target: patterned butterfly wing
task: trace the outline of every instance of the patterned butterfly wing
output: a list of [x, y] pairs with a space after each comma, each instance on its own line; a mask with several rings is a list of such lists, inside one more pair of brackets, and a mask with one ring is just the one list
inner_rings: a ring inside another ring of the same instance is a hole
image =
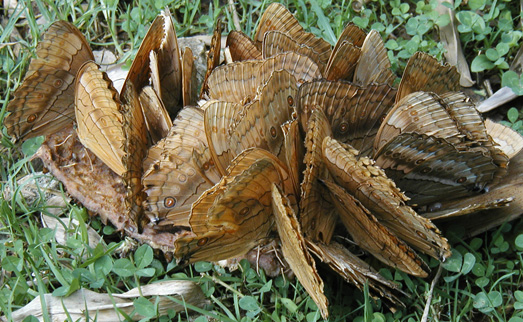
[[484, 190], [494, 179], [498, 168], [492, 161], [492, 156], [474, 151], [459, 151], [451, 144], [442, 139], [438, 139], [434, 137], [415, 133], [405, 133], [397, 136], [382, 148], [376, 155], [376, 162], [411, 199], [409, 203], [415, 205], [425, 205], [442, 200], [472, 195]]
[[[153, 74], [152, 79], [158, 79], [159, 85], [156, 81], [152, 84], [164, 103], [170, 115], [175, 116], [180, 107], [182, 86], [181, 81], [181, 71], [180, 52], [171, 16], [169, 11], [165, 11], [156, 17], [148, 31], [130, 67], [126, 82], [132, 82], [134, 87], [139, 91], [145, 86], [149, 84], [149, 80], [151, 76], [151, 57], [153, 57], [153, 64], [158, 66], [153, 68]], [[127, 88], [124, 83], [123, 91]]]
[[308, 123], [308, 129], [306, 133], [305, 144], [306, 151], [304, 158], [305, 169], [303, 173], [303, 180], [301, 184], [300, 213], [300, 222], [307, 237], [315, 241], [330, 242], [337, 222], [337, 218], [332, 201], [324, 186], [320, 183], [319, 179], [325, 179], [329, 177], [328, 171], [323, 163], [322, 156], [322, 142], [325, 137], [332, 135], [329, 123], [321, 109], [315, 109]]
[[323, 292], [323, 282], [316, 269], [315, 262], [309, 252], [296, 215], [290, 204], [289, 200], [285, 197], [277, 186], [273, 183], [271, 186], [272, 194], [272, 206], [278, 233], [280, 237], [283, 254], [286, 260], [300, 282], [304, 287], [317, 305], [325, 320], [328, 316], [328, 301]]
[[150, 145], [154, 144], [167, 135], [173, 124], [163, 102], [151, 86], [145, 86], [139, 94], [140, 105], [141, 104], [147, 129]]
[[235, 103], [244, 104], [253, 100], [260, 82], [258, 78], [258, 70], [263, 62], [261, 61], [243, 61], [228, 64], [217, 68], [213, 71], [208, 80], [209, 88], [209, 98], [224, 101]]
[[251, 60], [257, 60], [262, 59], [262, 54], [261, 52], [250, 38], [242, 32], [233, 30], [229, 34], [226, 41], [226, 45], [229, 49], [232, 58], [234, 62], [240, 61]]
[[235, 155], [232, 151], [228, 143], [230, 135], [230, 128], [234, 118], [237, 116], [241, 109], [240, 105], [233, 103], [221, 101], [209, 101], [202, 107], [205, 111], [204, 116], [204, 123], [205, 131], [211, 154], [213, 159], [220, 174], [222, 175], [226, 175], [226, 170]]
[[409, 60], [405, 69], [398, 89], [398, 93], [395, 101], [398, 102], [404, 97], [411, 93], [419, 91], [432, 92], [438, 94], [442, 94], [448, 92], [456, 92], [460, 90], [460, 76], [455, 66], [447, 65], [449, 64], [442, 65], [433, 57], [425, 53], [420, 52], [416, 52]]
[[517, 155], [523, 148], [523, 137], [515, 131], [510, 128], [499, 123], [494, 122], [490, 119], [485, 119], [485, 127], [488, 133], [497, 145], [507, 156], [510, 159]]
[[202, 83], [200, 95], [201, 100], [209, 91], [210, 85], [208, 81], [209, 77], [214, 69], [219, 65], [220, 61], [221, 39], [221, 34], [222, 28], [220, 19], [218, 19], [215, 27], [211, 41], [211, 45], [207, 57], [207, 70]]
[[[203, 195], [193, 206], [190, 218], [191, 229], [194, 235], [188, 238], [180, 238], [175, 243], [175, 256], [187, 258], [191, 261], [203, 260], [216, 261], [242, 255], [246, 253], [268, 236], [273, 225], [270, 188], [271, 184], [281, 182], [278, 172], [270, 161], [265, 158], [252, 163], [238, 175], [233, 177], [224, 177], [214, 188]], [[240, 167], [247, 167], [240, 163]]]
[[363, 85], [367, 85], [372, 83], [392, 85], [396, 77], [390, 68], [391, 64], [387, 54], [387, 52], [380, 34], [376, 30], [372, 30], [367, 36], [362, 46], [360, 58], [354, 74], [354, 82]]
[[44, 35], [43, 40], [39, 42], [36, 51], [37, 58], [32, 60], [23, 82], [14, 93], [13, 98], [7, 106], [7, 111], [11, 113], [5, 117], [4, 121], [8, 134], [16, 140], [55, 133], [74, 121], [74, 93], [75, 89], [73, 85], [77, 72], [85, 61], [94, 60], [94, 57], [85, 38], [76, 27], [66, 21], [57, 21], [51, 25]]
[[298, 43], [295, 39], [291, 38], [288, 34], [275, 30], [266, 32], [264, 38], [262, 46], [262, 57], [265, 59], [282, 53], [289, 52], [295, 52], [308, 57], [313, 61], [319, 66], [321, 73], [325, 68], [325, 64], [321, 61], [320, 56], [314, 49], [306, 45]]
[[411, 275], [422, 277], [427, 277], [426, 265], [413, 250], [377, 220], [375, 216], [356, 199], [341, 187], [329, 180], [324, 180], [323, 182], [329, 190], [337, 210], [342, 222], [352, 237], [355, 243], [384, 263], [388, 265], [399, 269]]
[[75, 85], [75, 93], [74, 98], [77, 123], [77, 133], [82, 144], [90, 150], [115, 172], [119, 175], [123, 175], [127, 171], [122, 161], [125, 152], [123, 148], [125, 143], [122, 125], [123, 123], [122, 106], [117, 91], [112, 87], [112, 83], [108, 78], [106, 74], [100, 71], [98, 65], [91, 61], [84, 64], [79, 70]]
[[292, 52], [288, 52], [286, 53], [278, 54], [263, 61], [263, 62], [259, 68], [257, 78], [260, 84], [266, 83], [274, 71], [285, 70], [291, 73], [297, 81], [298, 85], [300, 85], [306, 82], [321, 78], [322, 77], [320, 69], [316, 63], [315, 63], [307, 56]]
[[334, 82], [322, 80], [303, 84], [299, 89], [297, 101], [297, 109], [301, 125], [304, 131], [307, 127], [308, 119], [314, 109], [319, 108], [324, 111], [332, 129], [334, 138], [345, 143], [349, 143], [361, 151], [360, 155], [367, 156], [372, 153], [372, 144], [382, 121], [392, 107], [396, 91], [388, 85], [370, 85], [363, 87], [344, 82]]
[[361, 290], [368, 284], [372, 295], [377, 294], [382, 298], [389, 301], [394, 306], [404, 307], [404, 305], [392, 291], [401, 293], [405, 296], [408, 296], [400, 290], [396, 284], [384, 278], [367, 263], [347, 250], [344, 246], [333, 241], [329, 244], [319, 243], [314, 243], [307, 239], [307, 244], [310, 251], [347, 281], [354, 284]]
[[410, 207], [405, 204], [408, 199], [385, 174], [381, 169], [373, 165], [373, 161], [365, 157], [357, 158], [357, 151], [348, 146], [346, 148], [336, 140], [326, 136], [323, 142], [323, 159], [336, 183], [340, 185], [361, 202], [382, 223], [400, 238], [415, 248], [437, 259], [443, 260], [450, 256], [450, 247], [446, 239], [441, 236], [439, 230], [428, 220], [420, 216]]
[[185, 47], [182, 57], [182, 96], [183, 106], [195, 105], [196, 101], [196, 97], [197, 97], [194, 93], [196, 82], [196, 70], [194, 67], [194, 62], [195, 58], [190, 47]]
[[367, 33], [356, 25], [352, 23], [348, 23], [345, 27], [338, 39], [336, 44], [334, 47], [333, 52], [337, 50], [344, 42], [348, 42], [352, 44], [357, 47], [362, 47], [366, 37]]
[[331, 53], [331, 45], [321, 38], [316, 37], [311, 33], [305, 32], [295, 17], [282, 4], [274, 3], [267, 7], [260, 20], [254, 37], [254, 41], [258, 48], [262, 48], [263, 39], [268, 31], [276, 30], [286, 33], [300, 44], [306, 45], [314, 50], [319, 54], [322, 64], [326, 64]]
[[347, 41], [344, 41], [336, 47], [331, 56], [329, 60], [325, 69], [324, 75], [327, 80], [335, 81], [340, 80], [353, 80], [354, 74], [358, 61], [361, 55], [361, 49], [357, 47], [352, 43]]
[[295, 191], [300, 191], [300, 184], [302, 180], [302, 174], [304, 170], [304, 164], [303, 162], [305, 153], [303, 143], [302, 136], [299, 130], [299, 124], [297, 118], [287, 122], [282, 125], [282, 129], [284, 137], [284, 149], [285, 163], [290, 173]]

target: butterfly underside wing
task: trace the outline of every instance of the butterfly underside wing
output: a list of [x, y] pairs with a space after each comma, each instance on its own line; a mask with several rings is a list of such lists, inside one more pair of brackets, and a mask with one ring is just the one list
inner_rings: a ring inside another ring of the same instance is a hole
[[410, 207], [405, 204], [408, 198], [397, 189], [393, 181], [389, 179], [381, 169], [373, 165], [373, 161], [366, 157], [357, 158], [357, 151], [347, 145], [343, 145], [330, 137], [326, 137], [323, 142], [323, 159], [336, 183], [346, 189], [350, 194], [356, 198], [386, 226], [400, 238], [415, 248], [437, 259], [444, 259], [450, 256], [450, 247], [446, 239], [441, 236], [439, 230], [428, 220], [420, 216]]
[[216, 68], [211, 74], [208, 81], [209, 89], [209, 98], [212, 99], [224, 101], [241, 104], [247, 103], [253, 100], [260, 82], [258, 78], [258, 70], [263, 62], [259, 60], [253, 61], [244, 61], [232, 63], [222, 66]]
[[144, 118], [146, 123], [148, 136], [150, 143], [149, 145], [153, 145], [161, 139], [166, 136], [173, 124], [163, 102], [151, 86], [145, 86], [140, 93], [139, 98], [143, 110]]
[[361, 47], [366, 37], [366, 33], [362, 29], [351, 23], [349, 23], [342, 32], [329, 58], [325, 72], [325, 78], [329, 80], [352, 80], [354, 76], [354, 72], [361, 53]]
[[84, 64], [78, 73], [75, 86], [76, 90], [74, 96], [78, 136], [83, 145], [89, 149], [116, 173], [121, 176], [127, 171], [121, 160], [126, 152], [123, 149], [125, 142], [122, 125], [123, 125], [122, 104], [120, 101], [117, 91], [112, 87], [112, 83], [108, 78], [106, 74], [100, 71], [98, 65], [91, 61]]
[[411, 93], [419, 91], [432, 92], [438, 94], [442, 94], [448, 92], [456, 92], [460, 90], [460, 76], [455, 66], [452, 66], [448, 64], [442, 65], [433, 57], [425, 53], [420, 52], [416, 52], [409, 60], [404, 71], [398, 90], [396, 100], [396, 104], [404, 97]]
[[262, 48], [262, 45], [266, 32], [276, 30], [285, 33], [300, 44], [306, 45], [314, 50], [319, 54], [320, 60], [324, 66], [327, 62], [331, 52], [331, 45], [321, 38], [316, 37], [312, 33], [306, 32], [304, 30], [295, 17], [282, 4], [274, 3], [267, 7], [260, 20], [253, 40], [258, 48]]
[[207, 95], [209, 91], [210, 85], [208, 80], [213, 70], [218, 66], [220, 62], [221, 40], [221, 34], [222, 28], [221, 23], [221, 19], [218, 19], [212, 36], [210, 48], [208, 52], [207, 59], [207, 70], [202, 83], [200, 95], [200, 99]]
[[274, 71], [285, 70], [295, 77], [296, 81], [300, 85], [306, 82], [321, 78], [321, 74], [320, 69], [316, 63], [315, 63], [307, 56], [292, 52], [285, 53], [279, 54], [264, 60], [259, 68], [257, 78], [260, 84], [266, 83]]
[[190, 222], [192, 234], [175, 242], [176, 253], [177, 258], [185, 257], [190, 261], [205, 260], [216, 261], [242, 255], [246, 253], [265, 239], [268, 235], [273, 225], [271, 192], [270, 188], [272, 183], [281, 183], [279, 173], [270, 160], [260, 159], [253, 162], [248, 158], [235, 165], [245, 169], [235, 176], [226, 176], [215, 186], [203, 194], [193, 206], [190, 217]]
[[304, 169], [304, 165], [303, 161], [305, 153], [303, 143], [302, 136], [299, 130], [298, 119], [294, 119], [287, 122], [282, 125], [282, 129], [284, 136], [284, 149], [285, 163], [289, 171], [294, 186], [296, 191], [300, 191], [300, 186]]
[[32, 59], [23, 82], [14, 93], [13, 98], [7, 106], [7, 111], [11, 113], [5, 117], [4, 122], [8, 134], [16, 140], [54, 133], [73, 123], [74, 119], [74, 96], [75, 88], [74, 83], [77, 72], [84, 63], [95, 59], [88, 44], [82, 33], [73, 25], [64, 21], [57, 21], [50, 26], [36, 48], [36, 58]]
[[373, 142], [383, 119], [392, 107], [396, 91], [388, 85], [370, 85], [363, 87], [345, 82], [334, 82], [322, 80], [303, 84], [299, 89], [297, 101], [297, 112], [300, 118], [300, 123], [303, 129], [307, 128], [308, 118], [314, 109], [319, 108], [323, 110], [331, 126], [334, 138], [342, 142], [347, 143], [360, 150], [360, 154], [364, 156], [371, 155]]
[[341, 187], [329, 180], [323, 180], [324, 184], [328, 187], [337, 210], [342, 222], [349, 232], [355, 243], [384, 263], [388, 265], [399, 269], [411, 275], [422, 277], [427, 277], [426, 265], [409, 246], [399, 239], [388, 229], [384, 226], [356, 199], [349, 194]]
[[371, 30], [367, 36], [362, 46], [359, 61], [354, 74], [354, 83], [362, 85], [368, 85], [372, 83], [392, 85], [396, 77], [390, 68], [391, 64], [387, 55], [387, 51], [380, 35], [376, 30]]
[[523, 148], [523, 137], [515, 131], [506, 126], [499, 123], [494, 122], [489, 119], [485, 119], [485, 125], [487, 132], [492, 138], [494, 142], [498, 145], [499, 149], [503, 151], [507, 156], [510, 159], [519, 153]]
[[242, 32], [233, 30], [229, 34], [226, 41], [226, 45], [229, 49], [231, 54], [232, 60], [235, 62], [239, 61], [252, 60], [257, 60], [262, 59], [262, 54], [261, 52], [250, 38]]
[[299, 222], [293, 209], [289, 204], [289, 200], [284, 197], [278, 187], [274, 184], [271, 185], [272, 193], [272, 207], [279, 236], [280, 237], [282, 250], [286, 260], [301, 283], [318, 306], [322, 315], [325, 320], [328, 316], [328, 301], [323, 292], [323, 282], [316, 269], [315, 261], [309, 253], [305, 240], [301, 231]]
[[319, 180], [328, 178], [329, 174], [327, 169], [323, 163], [322, 156], [322, 143], [324, 138], [332, 134], [330, 127], [324, 114], [321, 109], [315, 109], [308, 123], [308, 129], [305, 140], [305, 148], [306, 150], [304, 158], [305, 169], [303, 173], [303, 180], [301, 184], [300, 213], [300, 223], [306, 236], [315, 241], [330, 242], [337, 222], [337, 217], [329, 194]]
[[185, 47], [182, 57], [182, 95], [183, 107], [188, 106], [196, 104], [196, 99], [197, 95], [195, 95], [196, 83], [196, 70], [194, 67], [194, 62], [195, 58], [190, 47]]

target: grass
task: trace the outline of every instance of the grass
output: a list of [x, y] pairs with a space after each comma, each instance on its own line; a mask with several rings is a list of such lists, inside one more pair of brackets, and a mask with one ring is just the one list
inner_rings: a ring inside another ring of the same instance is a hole
[[[21, 193], [27, 183], [17, 182], [21, 177], [37, 173], [41, 166], [30, 158], [42, 140], [30, 140], [20, 146], [14, 146], [4, 134], [0, 143], [2, 197], [0, 201], [0, 299], [0, 311], [9, 318], [11, 313], [42, 294], [68, 295], [81, 287], [104, 293], [120, 293], [136, 286], [167, 278], [177, 278], [198, 281], [212, 304], [202, 310], [195, 321], [318, 321], [320, 317], [315, 305], [299, 283], [280, 277], [270, 279], [243, 260], [238, 271], [231, 272], [211, 263], [201, 262], [189, 267], [180, 267], [157, 256], [149, 246], [133, 247], [126, 255], [120, 248], [125, 243], [112, 227], [103, 225], [96, 217], [90, 217], [82, 206], [66, 201], [62, 210], [69, 218], [78, 220], [78, 227], [70, 229], [65, 245], [58, 245], [54, 239], [55, 231], [41, 226], [40, 213], [50, 213], [57, 209], [45, 203], [47, 190], [41, 187], [33, 200], [26, 200]], [[72, 21], [84, 32], [94, 49], [107, 48], [119, 54], [122, 60], [129, 60], [138, 47], [151, 21], [164, 6], [169, 6], [175, 18], [178, 35], [210, 34], [215, 18], [222, 17], [229, 31], [234, 29], [230, 8], [217, 1], [162, 0], [117, 2], [117, 1], [67, 1], [21, 1], [13, 12], [2, 9], [0, 16], [3, 20], [0, 35], [0, 120], [13, 90], [18, 86], [41, 33], [50, 22], [60, 19]], [[430, 321], [523, 321], [523, 292], [519, 291], [523, 267], [523, 221], [515, 221], [471, 239], [463, 240], [458, 229], [444, 231], [454, 247], [454, 256], [445, 263], [443, 273], [436, 285], [430, 311]], [[400, 73], [411, 54], [418, 50], [426, 51], [439, 58], [443, 56], [444, 48], [438, 41], [437, 26], [449, 22], [435, 11], [437, 1], [347, 1], [315, 0], [311, 1], [292, 0], [283, 2], [308, 30], [333, 42], [349, 20], [366, 29], [375, 28], [383, 34], [395, 72]], [[484, 96], [483, 81], [488, 79], [494, 89], [508, 85], [518, 94], [523, 94], [523, 81], [517, 73], [508, 70], [519, 47], [521, 35], [521, 15], [518, 5], [512, 1], [490, 0], [469, 0], [466, 4], [455, 0], [456, 17], [460, 24], [458, 30], [467, 61], [472, 67], [474, 80], [479, 81], [476, 93]], [[427, 260], [434, 273], [428, 279], [422, 280], [388, 268], [380, 269], [383, 275], [401, 284], [402, 289], [413, 295], [405, 299], [406, 307], [393, 313], [381, 302], [369, 299], [366, 292], [360, 292], [320, 265], [320, 273], [325, 279], [326, 293], [330, 301], [331, 321], [420, 321], [430, 284], [439, 264], [435, 260]], [[241, 0], [235, 4], [243, 31], [252, 35], [261, 12], [269, 3]], [[154, 303], [135, 300], [136, 311], [152, 321], [187, 320], [187, 314], [170, 312], [167, 316], [156, 317]], [[505, 117], [507, 124], [519, 131], [523, 130], [523, 111], [520, 106], [508, 105], [495, 112]], [[104, 242], [96, 247], [89, 246], [86, 236], [87, 225], [95, 228], [104, 238]], [[51, 193], [60, 198], [66, 198], [66, 193], [58, 186]], [[15, 32], [15, 28], [28, 31], [21, 39]]]

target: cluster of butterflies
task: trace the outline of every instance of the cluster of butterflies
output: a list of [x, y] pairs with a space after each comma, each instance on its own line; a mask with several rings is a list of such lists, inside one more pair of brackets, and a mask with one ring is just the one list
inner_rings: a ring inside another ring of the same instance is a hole
[[[459, 75], [454, 67], [440, 65], [433, 57], [417, 52], [409, 61], [397, 89], [383, 40], [375, 30], [368, 33], [349, 23], [334, 46], [304, 30], [292, 14], [281, 4], [272, 4], [265, 10], [253, 39], [238, 31], [231, 31], [226, 42], [232, 62], [219, 67], [221, 27], [218, 21], [208, 56], [208, 66], [198, 106], [194, 105], [192, 74], [193, 54], [187, 47], [181, 54], [170, 14], [164, 11], [153, 23], [136, 56], [120, 92], [95, 62], [87, 41], [73, 25], [63, 21], [55, 22], [47, 31], [22, 85], [15, 92], [4, 122], [9, 134], [17, 140], [54, 133], [74, 122], [80, 142], [124, 181], [125, 199], [124, 230], [130, 234], [147, 230], [148, 234], [172, 234], [171, 244], [160, 245], [179, 259], [216, 261], [237, 257], [278, 235], [285, 259], [326, 318], [328, 314], [328, 303], [311, 252], [348, 280], [361, 287], [368, 281], [376, 293], [399, 304], [400, 300], [390, 291], [398, 287], [384, 278], [332, 237], [341, 222], [356, 244], [382, 262], [415, 276], [426, 277], [429, 269], [416, 250], [443, 261], [451, 254], [448, 242], [428, 217], [441, 218], [509, 204], [514, 198], [487, 195], [507, 176], [510, 162], [523, 147], [523, 138], [505, 126], [482, 119], [469, 98], [459, 91]], [[464, 209], [447, 206], [443, 202], [480, 196], [486, 197]]]

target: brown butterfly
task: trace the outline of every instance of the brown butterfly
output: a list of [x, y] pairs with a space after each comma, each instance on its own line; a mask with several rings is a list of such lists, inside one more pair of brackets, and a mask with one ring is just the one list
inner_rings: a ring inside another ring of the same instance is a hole
[[308, 128], [305, 139], [305, 147], [306, 151], [303, 160], [305, 167], [301, 184], [300, 213], [300, 223], [306, 236], [314, 241], [330, 242], [337, 222], [337, 217], [333, 206], [333, 202], [326, 190], [319, 180], [329, 178], [329, 174], [326, 167], [323, 163], [322, 156], [323, 151], [322, 144], [325, 137], [333, 135], [326, 117], [321, 109], [314, 109], [308, 123]]
[[334, 139], [326, 137], [323, 142], [323, 159], [336, 183], [357, 199], [388, 228], [404, 241], [415, 248], [437, 259], [444, 259], [450, 256], [450, 248], [446, 239], [441, 236], [439, 230], [428, 220], [420, 216], [410, 207], [406, 205], [407, 198], [385, 174], [383, 170], [373, 165], [373, 161], [365, 157], [357, 158], [358, 151], [347, 145], [343, 145]]
[[392, 85], [396, 77], [390, 68], [391, 64], [387, 55], [387, 51], [380, 35], [376, 30], [371, 30], [367, 36], [361, 48], [361, 53], [358, 64], [354, 73], [354, 83], [364, 85], [368, 85], [372, 83]]
[[195, 58], [192, 51], [189, 47], [185, 47], [182, 57], [182, 96], [183, 106], [188, 106], [196, 104], [196, 97], [194, 94], [195, 86], [193, 86], [196, 82], [196, 70], [194, 67], [194, 62]]
[[258, 70], [263, 62], [259, 60], [255, 60], [253, 61], [244, 61], [232, 63], [218, 67], [212, 72], [208, 79], [209, 91], [209, 98], [212, 99], [224, 101], [241, 104], [247, 103], [253, 100], [256, 94], [260, 81], [258, 78]]
[[344, 29], [337, 42], [329, 58], [326, 69], [324, 74], [326, 79], [334, 81], [335, 80], [352, 80], [354, 76], [354, 72], [361, 54], [361, 50], [366, 34], [363, 30], [351, 23], [349, 23]]
[[218, 19], [215, 27], [211, 41], [211, 45], [207, 57], [207, 70], [201, 87], [200, 98], [201, 99], [208, 93], [210, 85], [208, 81], [209, 77], [214, 69], [219, 65], [220, 61], [221, 39], [221, 34], [222, 28], [220, 19]]
[[460, 90], [460, 76], [455, 66], [447, 65], [449, 64], [442, 65], [433, 57], [425, 53], [417, 52], [410, 57], [405, 69], [398, 89], [398, 93], [396, 99], [396, 104], [404, 97], [411, 93], [419, 91], [432, 92], [436, 94], [443, 94], [446, 92], [456, 92]]
[[65, 21], [57, 21], [51, 25], [44, 35], [43, 40], [39, 42], [36, 51], [37, 58], [32, 60], [22, 84], [14, 93], [14, 97], [9, 103], [6, 110], [11, 113], [4, 120], [8, 134], [16, 140], [55, 133], [74, 121], [74, 82], [76, 74], [82, 64], [95, 59], [85, 38], [75, 26]]
[[328, 318], [328, 301], [323, 292], [323, 282], [316, 269], [315, 263], [307, 248], [306, 242], [301, 231], [299, 222], [290, 202], [285, 196], [277, 185], [273, 183], [271, 184], [272, 198], [272, 205], [276, 226], [281, 242], [282, 250], [286, 260], [300, 282], [304, 287], [317, 305], [324, 319]]
[[261, 52], [250, 38], [242, 32], [233, 30], [229, 34], [226, 41], [226, 45], [229, 49], [233, 62], [249, 60], [257, 60], [262, 59], [262, 54]]
[[333, 137], [345, 143], [349, 143], [354, 147], [359, 150], [361, 155], [369, 157], [372, 153], [372, 145], [381, 123], [393, 105], [396, 90], [386, 84], [378, 85], [370, 85], [363, 87], [346, 82], [334, 82], [323, 80], [319, 80], [303, 84], [299, 89], [297, 100], [297, 112], [303, 132], [307, 129], [307, 122], [313, 110], [318, 108], [323, 110], [332, 129]]
[[260, 20], [254, 36], [254, 41], [258, 48], [262, 48], [262, 44], [264, 40], [265, 34], [269, 31], [276, 30], [287, 34], [290, 38], [294, 39], [297, 43], [305, 45], [309, 47], [319, 55], [321, 63], [326, 65], [331, 53], [331, 45], [321, 38], [316, 37], [312, 33], [306, 32], [304, 30], [297, 20], [282, 4], [276, 3], [271, 3], [264, 12]]

